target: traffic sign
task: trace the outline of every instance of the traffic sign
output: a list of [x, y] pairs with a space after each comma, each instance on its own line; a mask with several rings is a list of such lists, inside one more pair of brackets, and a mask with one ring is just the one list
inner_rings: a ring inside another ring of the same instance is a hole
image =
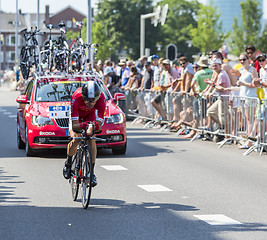
[[163, 8], [162, 8], [160, 20], [162, 27], [165, 23], [168, 11], [168, 4], [165, 4]]

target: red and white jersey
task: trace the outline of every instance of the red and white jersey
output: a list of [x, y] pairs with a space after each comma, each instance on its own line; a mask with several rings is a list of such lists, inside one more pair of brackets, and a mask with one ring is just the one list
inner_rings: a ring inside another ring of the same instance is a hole
[[82, 87], [79, 87], [73, 94], [71, 101], [71, 120], [77, 120], [81, 123], [82, 122], [94, 121], [98, 120], [102, 122], [102, 125], [104, 121], [105, 101], [105, 97], [103, 93], [100, 94], [100, 97], [96, 102], [93, 108], [90, 109], [85, 103], [83, 98], [82, 95]]

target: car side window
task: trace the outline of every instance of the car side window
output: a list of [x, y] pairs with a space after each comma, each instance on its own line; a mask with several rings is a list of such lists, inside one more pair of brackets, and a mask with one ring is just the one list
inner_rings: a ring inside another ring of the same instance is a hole
[[28, 84], [27, 89], [26, 87], [25, 95], [27, 95], [28, 100], [29, 100], [32, 94], [33, 85], [33, 81], [30, 81]]

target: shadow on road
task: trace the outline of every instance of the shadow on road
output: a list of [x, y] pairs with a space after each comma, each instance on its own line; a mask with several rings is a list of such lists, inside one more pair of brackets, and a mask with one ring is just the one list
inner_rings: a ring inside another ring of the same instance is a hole
[[91, 204], [87, 210], [82, 209], [80, 203], [76, 203], [80, 206], [75, 208], [55, 207], [17, 206], [2, 206], [1, 209], [0, 229], [1, 239], [18, 239], [22, 240], [27, 239], [36, 239], [40, 240], [55, 239], [112, 239], [116, 240], [135, 239], [147, 240], [164, 239], [182, 240], [186, 239], [221, 240], [220, 235], [225, 233], [238, 232], [257, 232], [261, 234], [266, 234], [267, 229], [267, 225], [260, 223], [246, 223], [242, 225], [222, 226], [211, 226], [202, 221], [188, 216], [187, 212], [195, 212], [200, 210], [193, 206], [178, 204], [159, 203], [153, 202], [144, 202], [140, 204], [134, 204], [128, 203], [122, 200], [106, 199], [92, 199]]
[[[17, 185], [19, 184], [26, 183], [23, 181], [19, 181], [17, 180], [18, 176], [11, 176], [7, 175], [7, 174], [1, 166], [0, 169], [0, 203], [23, 203], [28, 202], [28, 198], [22, 197], [15, 197], [15, 190]], [[1, 234], [0, 236], [1, 238]]]

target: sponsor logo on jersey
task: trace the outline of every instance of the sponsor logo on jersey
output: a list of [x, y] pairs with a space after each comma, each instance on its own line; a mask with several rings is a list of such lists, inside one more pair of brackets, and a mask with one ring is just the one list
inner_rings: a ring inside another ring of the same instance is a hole
[[45, 135], [50, 136], [55, 135], [55, 132], [43, 132], [41, 130], [39, 134], [41, 135]]
[[107, 134], [114, 133], [120, 133], [120, 130], [107, 130], [107, 132], [106, 130]]

